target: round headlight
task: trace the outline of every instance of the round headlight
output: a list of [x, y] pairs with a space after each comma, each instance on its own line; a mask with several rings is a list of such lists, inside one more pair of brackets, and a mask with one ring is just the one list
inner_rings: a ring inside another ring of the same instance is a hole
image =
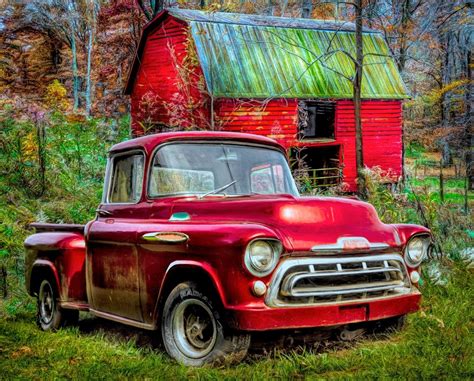
[[245, 264], [250, 273], [259, 277], [267, 275], [276, 267], [281, 250], [281, 244], [275, 240], [254, 240], [247, 247], [245, 257]]
[[405, 259], [407, 263], [410, 267], [415, 267], [419, 266], [424, 259], [426, 257], [430, 240], [426, 237], [413, 237], [408, 243], [406, 248]]

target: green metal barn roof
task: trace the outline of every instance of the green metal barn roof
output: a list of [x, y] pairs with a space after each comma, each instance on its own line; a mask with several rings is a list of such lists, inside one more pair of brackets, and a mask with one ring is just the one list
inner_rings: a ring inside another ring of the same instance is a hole
[[[271, 97], [320, 98], [352, 98], [352, 84], [337, 72], [341, 72], [350, 77], [354, 71], [354, 64], [344, 51], [355, 57], [355, 43], [354, 24], [342, 22], [232, 14], [219, 12], [213, 13], [177, 9], [169, 11], [171, 15], [189, 22], [209, 91], [216, 97], [264, 98]], [[362, 91], [362, 98], [374, 98], [399, 99], [407, 97], [407, 91], [393, 59], [381, 34], [371, 30], [365, 30], [363, 35], [364, 51], [364, 73]]]

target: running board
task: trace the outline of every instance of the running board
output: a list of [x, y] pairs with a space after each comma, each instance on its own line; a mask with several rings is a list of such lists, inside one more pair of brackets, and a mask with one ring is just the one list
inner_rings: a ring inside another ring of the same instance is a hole
[[69, 309], [83, 311], [89, 311], [89, 304], [85, 303], [75, 302], [60, 302], [59, 304], [61, 308], [65, 309]]
[[92, 309], [89, 309], [90, 313], [98, 317], [117, 322], [123, 324], [132, 326], [143, 329], [150, 330], [156, 330], [157, 328], [156, 324], [153, 324], [145, 323], [130, 319], [126, 318], [120, 316], [105, 312]]

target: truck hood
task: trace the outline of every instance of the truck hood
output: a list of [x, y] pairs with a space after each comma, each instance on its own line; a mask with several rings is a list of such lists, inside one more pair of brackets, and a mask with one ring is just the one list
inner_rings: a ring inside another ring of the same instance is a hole
[[315, 246], [335, 245], [345, 237], [357, 237], [362, 238], [373, 244], [382, 243], [396, 248], [400, 244], [396, 229], [392, 226], [381, 223], [373, 206], [367, 203], [347, 198], [321, 197], [266, 196], [259, 196], [215, 198], [207, 197], [203, 199], [177, 199], [172, 209], [172, 213], [188, 213], [192, 222], [213, 223], [237, 222], [242, 223], [258, 223], [272, 228], [283, 242], [287, 249], [306, 252]]

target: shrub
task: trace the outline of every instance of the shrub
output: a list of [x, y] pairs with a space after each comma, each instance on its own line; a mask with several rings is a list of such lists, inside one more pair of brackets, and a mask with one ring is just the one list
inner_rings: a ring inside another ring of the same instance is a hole
[[17, 311], [24, 307], [29, 308], [23, 285], [24, 267], [23, 241], [32, 232], [27, 225], [34, 221], [50, 222], [85, 223], [94, 216], [94, 211], [100, 201], [107, 151], [112, 144], [125, 139], [129, 136], [129, 119], [124, 118], [118, 122], [104, 119], [86, 119], [82, 116], [67, 114], [57, 111], [46, 114], [35, 108], [31, 108], [33, 112], [20, 112], [11, 104], [0, 104], [0, 263], [7, 272], [9, 298], [6, 303], [6, 311]]

